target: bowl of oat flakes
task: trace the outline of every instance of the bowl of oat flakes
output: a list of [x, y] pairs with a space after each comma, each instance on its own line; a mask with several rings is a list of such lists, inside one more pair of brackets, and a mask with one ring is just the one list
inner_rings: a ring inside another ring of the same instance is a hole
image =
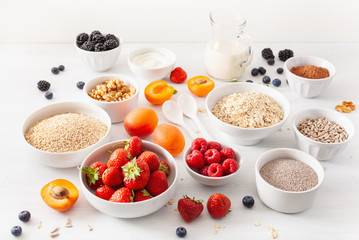
[[34, 112], [24, 121], [22, 129], [22, 134], [29, 153], [29, 159], [37, 160], [41, 163], [48, 166], [60, 168], [67, 168], [79, 166], [86, 155], [90, 152], [108, 141], [111, 124], [110, 116], [101, 108], [88, 103], [76, 102], [61, 102], [42, 107]]
[[207, 111], [213, 124], [221, 131], [226, 134], [230, 141], [242, 145], [252, 145], [256, 144], [266, 137], [280, 129], [288, 118], [290, 111], [290, 105], [287, 99], [278, 91], [264, 85], [249, 83], [229, 83], [218, 87], [211, 91], [207, 97], [205, 103]]
[[114, 74], [109, 74], [107, 75], [100, 75], [93, 78], [86, 83], [83, 90], [86, 98], [89, 102], [98, 106], [105, 110], [109, 114], [112, 123], [122, 122], [127, 114], [128, 113], [137, 107], [139, 92], [139, 86], [133, 79], [129, 77], [124, 75]]
[[295, 114], [293, 118], [293, 127], [295, 135], [295, 139], [299, 149], [311, 155], [319, 160], [327, 160], [332, 158], [344, 150], [348, 145], [354, 135], [355, 130], [352, 122], [341, 113], [328, 109], [306, 109]]

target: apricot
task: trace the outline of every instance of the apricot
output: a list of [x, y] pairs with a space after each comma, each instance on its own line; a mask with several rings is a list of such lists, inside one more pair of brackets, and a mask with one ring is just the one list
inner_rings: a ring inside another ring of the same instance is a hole
[[175, 126], [168, 124], [159, 124], [155, 129], [153, 135], [153, 139], [154, 143], [161, 146], [167, 150], [171, 155], [175, 156], [181, 153], [183, 150], [185, 146], [185, 140], [184, 136], [180, 130], [180, 129]]
[[75, 185], [73, 185], [70, 181], [63, 179], [57, 179], [55, 180], [50, 182], [44, 186], [41, 190], [41, 196], [45, 203], [50, 207], [56, 210], [61, 211], [65, 211], [72, 207], [74, 205], [78, 198], [79, 194], [79, 192]]
[[126, 115], [125, 119], [124, 120], [124, 127], [127, 133], [131, 136], [145, 137], [149, 135], [153, 132], [156, 127], [158, 123], [158, 117], [156, 113], [153, 109], [142, 107], [135, 109]]

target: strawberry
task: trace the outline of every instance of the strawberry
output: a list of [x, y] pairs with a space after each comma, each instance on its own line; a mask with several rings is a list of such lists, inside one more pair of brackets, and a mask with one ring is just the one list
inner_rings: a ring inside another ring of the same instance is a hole
[[222, 165], [224, 173], [228, 175], [233, 173], [237, 171], [239, 167], [237, 161], [231, 158], [227, 158], [227, 159], [223, 161]]
[[103, 185], [102, 179], [101, 178], [103, 173], [107, 168], [107, 167], [106, 163], [100, 162], [94, 162], [88, 167], [78, 168], [80, 171], [86, 173], [86, 175], [89, 187], [95, 190], [102, 185]]
[[126, 150], [130, 153], [132, 158], [137, 157], [139, 156], [142, 151], [143, 146], [143, 142], [142, 141], [139, 137], [135, 136], [132, 136], [129, 141], [124, 141], [125, 145], [125, 150]]
[[127, 163], [131, 158], [131, 154], [130, 156], [129, 152], [122, 148], [118, 148], [112, 153], [107, 163], [107, 166], [110, 167], [115, 167], [120, 168]]
[[145, 150], [146, 151], [143, 151], [137, 159], [145, 161], [148, 165], [150, 170], [150, 172], [154, 171], [158, 169], [160, 164], [160, 160], [157, 154], [153, 152]]
[[217, 193], [210, 196], [207, 202], [207, 209], [210, 215], [214, 218], [221, 218], [227, 215], [230, 211], [231, 203], [230, 199], [223, 194]]
[[200, 169], [205, 166], [205, 161], [202, 153], [198, 150], [193, 150], [191, 154], [190, 154], [186, 157], [186, 161], [189, 167], [196, 169]]
[[97, 187], [95, 194], [96, 196], [105, 200], [109, 200], [115, 191], [111, 187], [107, 186], [102, 186], [98, 188]]
[[152, 195], [155, 196], [159, 195], [168, 189], [168, 184], [166, 175], [163, 171], [157, 170], [150, 174], [150, 177], [146, 186], [147, 191]]
[[133, 198], [134, 194], [132, 190], [126, 187], [123, 187], [115, 191], [109, 200], [111, 202], [133, 202]]
[[170, 76], [170, 80], [175, 83], [180, 83], [184, 82], [187, 78], [187, 74], [182, 68], [178, 67], [177, 67], [171, 72]]
[[195, 198], [192, 199], [190, 198], [186, 195], [184, 195], [183, 198], [179, 199], [178, 202], [178, 210], [185, 222], [189, 223], [196, 219], [202, 213], [203, 209], [204, 208], [202, 202], [204, 201], [202, 200], [195, 200]]
[[134, 201], [137, 202], [146, 200], [152, 198], [152, 197], [149, 192], [145, 189], [141, 189], [143, 190], [139, 190], [135, 192], [135, 194]]
[[221, 177], [223, 174], [223, 168], [221, 164], [217, 163], [213, 163], [209, 165], [208, 172], [208, 176], [211, 177]]
[[162, 171], [168, 176], [170, 173], [170, 168], [169, 164], [165, 161], [161, 160], [160, 163], [158, 170]]
[[123, 166], [122, 167], [122, 168], [124, 176], [124, 183], [126, 187], [131, 189], [134, 190], [139, 190], [145, 187], [150, 177], [150, 172], [148, 164], [144, 161], [138, 160], [139, 159], [134, 159]]
[[104, 173], [103, 172], [102, 179], [103, 183], [108, 186], [113, 186], [120, 185], [122, 182], [121, 172], [119, 168], [113, 167], [108, 167]]

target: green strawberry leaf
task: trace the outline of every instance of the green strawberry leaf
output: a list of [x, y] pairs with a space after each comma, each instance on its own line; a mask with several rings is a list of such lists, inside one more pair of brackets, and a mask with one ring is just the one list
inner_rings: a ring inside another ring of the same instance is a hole
[[87, 166], [82, 168], [78, 167], [79, 170], [87, 175], [88, 184], [91, 185], [91, 184], [95, 184], [95, 182], [101, 178], [100, 173], [98, 170], [99, 168], [94, 169], [91, 167], [90, 167]]
[[133, 180], [134, 180], [139, 176], [142, 171], [142, 169], [137, 166], [136, 158], [134, 158], [134, 159], [123, 166], [122, 165], [123, 172], [125, 176], [124, 179]]
[[159, 167], [158, 170], [163, 171], [167, 176], [169, 174], [169, 170], [167, 166], [167, 165], [162, 162], [161, 162]]

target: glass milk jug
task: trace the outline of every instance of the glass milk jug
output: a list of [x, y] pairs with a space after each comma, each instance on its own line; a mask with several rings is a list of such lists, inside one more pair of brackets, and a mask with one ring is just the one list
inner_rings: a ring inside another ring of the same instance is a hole
[[251, 41], [248, 35], [244, 34], [242, 30], [243, 30], [246, 24], [246, 20], [234, 11], [216, 11], [210, 12], [210, 16], [212, 36], [206, 47], [204, 62], [207, 73], [213, 78], [226, 81], [230, 81], [239, 79], [247, 66], [250, 64], [253, 54]]

